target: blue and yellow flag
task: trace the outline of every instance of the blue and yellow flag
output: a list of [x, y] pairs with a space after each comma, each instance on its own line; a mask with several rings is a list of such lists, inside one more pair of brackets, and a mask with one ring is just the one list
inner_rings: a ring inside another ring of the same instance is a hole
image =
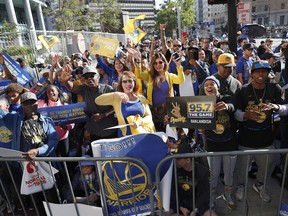
[[58, 37], [50, 35], [39, 35], [38, 38], [44, 47], [48, 50], [53, 46], [58, 43], [59, 43], [59, 41]]
[[139, 15], [133, 19], [129, 19], [127, 22], [127, 23], [123, 28], [124, 32], [130, 35], [130, 36], [132, 40], [135, 44], [139, 43], [141, 40], [146, 34], [146, 33], [141, 27], [141, 21], [145, 19], [145, 15]]

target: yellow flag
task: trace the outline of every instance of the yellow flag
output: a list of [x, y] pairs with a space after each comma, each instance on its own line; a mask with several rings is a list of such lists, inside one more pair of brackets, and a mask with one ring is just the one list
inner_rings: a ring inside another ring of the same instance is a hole
[[99, 36], [95, 35], [96, 36], [93, 36], [91, 45], [90, 46], [90, 52], [93, 54], [99, 54], [103, 56], [106, 56], [110, 58], [114, 58], [116, 52], [119, 45], [119, 41], [117, 40], [112, 39]]
[[133, 19], [129, 19], [127, 22], [127, 23], [123, 28], [124, 32], [130, 35], [131, 38], [134, 43], [137, 44], [146, 34], [146, 32], [142, 30], [140, 24], [142, 22], [140, 21], [145, 19], [145, 15], [139, 15]]
[[39, 35], [38, 38], [42, 44], [47, 50], [56, 44], [60, 42], [59, 41], [58, 37], [50, 35]]

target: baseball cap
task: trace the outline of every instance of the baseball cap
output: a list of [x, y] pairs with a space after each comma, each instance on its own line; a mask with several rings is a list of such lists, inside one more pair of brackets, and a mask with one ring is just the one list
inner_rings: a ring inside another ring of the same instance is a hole
[[74, 56], [74, 58], [77, 58], [82, 59], [82, 54], [80, 53], [75, 53]]
[[232, 67], [236, 66], [235, 62], [234, 57], [232, 54], [228, 53], [223, 53], [225, 54], [221, 54], [218, 59], [218, 63], [217, 61], [218, 64], [223, 66], [226, 67]]
[[280, 57], [278, 56], [273, 53], [269, 52], [265, 52], [265, 53], [261, 55], [261, 59], [265, 60], [271, 58], [272, 57], [276, 58]]
[[248, 27], [244, 27], [240, 30], [243, 32], [244, 31], [248, 32], [249, 30], [249, 28]]
[[32, 100], [38, 101], [37, 100], [37, 98], [35, 94], [31, 92], [26, 92], [21, 95], [21, 99], [19, 100], [21, 100], [21, 104], [25, 102], [25, 101]]
[[39, 57], [38, 59], [37, 57], [35, 64], [34, 62], [35, 65], [44, 64], [45, 63], [44, 59]]
[[243, 45], [243, 50], [253, 50], [254, 48], [252, 44], [251, 43], [247, 43]]
[[[80, 161], [79, 164], [81, 166], [95, 166], [95, 162], [93, 161]], [[85, 155], [80, 158], [92, 158], [92, 157], [88, 155]]]
[[192, 148], [190, 144], [191, 143], [185, 142], [187, 141], [182, 141], [178, 146], [178, 148], [174, 150], [176, 151], [172, 152], [175, 154], [188, 153], [192, 153]]
[[98, 73], [95, 66], [87, 66], [89, 67], [85, 67], [83, 70], [83, 76], [85, 76], [87, 74], [98, 74]]
[[261, 60], [260, 61], [256, 61], [252, 63], [251, 72], [251, 73], [258, 69], [265, 69], [269, 71], [271, 70], [271, 66], [270, 65], [267, 61]]
[[207, 76], [203, 82], [203, 85], [205, 85], [206, 81], [211, 80], [215, 82], [219, 89], [220, 87], [220, 83], [218, 79], [214, 76], [208, 76], [208, 78]]

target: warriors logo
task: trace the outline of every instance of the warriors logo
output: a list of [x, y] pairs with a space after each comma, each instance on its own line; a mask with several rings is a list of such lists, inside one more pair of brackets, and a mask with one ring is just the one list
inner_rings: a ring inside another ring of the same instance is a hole
[[147, 185], [147, 177], [144, 171], [140, 166], [136, 164], [131, 162], [118, 161], [110, 162], [110, 161], [104, 163], [102, 167], [103, 173], [105, 196], [113, 201], [118, 201], [123, 202], [135, 199], [137, 200], [137, 197], [141, 195], [142, 197]]
[[8, 143], [8, 142], [12, 141], [12, 133], [9, 129], [4, 126], [1, 126], [0, 129], [0, 142], [4, 143]]

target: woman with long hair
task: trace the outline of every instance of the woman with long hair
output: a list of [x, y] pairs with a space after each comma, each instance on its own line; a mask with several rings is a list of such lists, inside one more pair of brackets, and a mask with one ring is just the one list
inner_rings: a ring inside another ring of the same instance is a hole
[[114, 69], [110, 67], [105, 63], [103, 62], [102, 58], [98, 55], [96, 54], [97, 61], [99, 66], [110, 78], [110, 83], [107, 84], [111, 85], [115, 90], [117, 88], [119, 80], [122, 75], [124, 71], [128, 71], [128, 67], [126, 65], [126, 61], [122, 58], [116, 57], [114, 60]]
[[[44, 99], [38, 101], [38, 108], [48, 107], [61, 106], [66, 105], [64, 96], [60, 89], [55, 85], [48, 85], [46, 90], [46, 94]], [[62, 124], [57, 125], [59, 126], [55, 126], [57, 133], [59, 137], [59, 142], [57, 146], [56, 152], [57, 156], [61, 156], [64, 157], [68, 156], [69, 150], [69, 140], [68, 135], [69, 137], [69, 131], [73, 129], [74, 125], [75, 124], [66, 124], [68, 125]]]
[[164, 117], [166, 114], [166, 97], [173, 97], [174, 93], [173, 84], [179, 84], [184, 83], [185, 79], [183, 71], [183, 67], [181, 65], [181, 60], [175, 60], [173, 59], [176, 65], [177, 71], [177, 75], [172, 73], [168, 73], [168, 63], [165, 57], [162, 53], [155, 53], [151, 60], [150, 67], [149, 71], [141, 71], [139, 64], [135, 69], [135, 75], [140, 79], [146, 81], [147, 89], [147, 96], [148, 102], [151, 107], [152, 114], [154, 123], [157, 131], [164, 131]]
[[95, 99], [95, 103], [99, 105], [113, 105], [118, 120], [118, 124], [121, 125], [129, 124], [129, 126], [121, 128], [118, 133], [119, 137], [138, 133], [143, 132], [155, 132], [154, 126], [150, 109], [147, 100], [144, 96], [138, 94], [138, 83], [136, 77], [133, 72], [128, 71], [124, 71], [122, 76], [120, 78], [118, 87], [116, 92], [103, 94], [99, 96]]

